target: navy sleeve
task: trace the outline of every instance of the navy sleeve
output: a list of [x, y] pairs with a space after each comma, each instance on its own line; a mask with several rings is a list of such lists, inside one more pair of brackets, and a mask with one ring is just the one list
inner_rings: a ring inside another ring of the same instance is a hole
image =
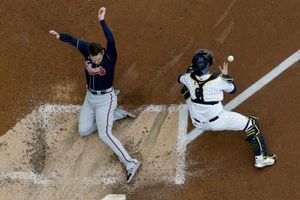
[[66, 42], [77, 48], [78, 48], [81, 53], [85, 58], [88, 57], [89, 53], [88, 51], [89, 43], [78, 39], [73, 37], [74, 36], [68, 35], [70, 34], [61, 33], [59, 39], [64, 42]]
[[101, 20], [100, 22], [106, 38], [107, 42], [107, 51], [112, 58], [116, 59], [117, 57], [117, 53], [115, 45], [115, 41], [113, 35], [105, 21], [106, 20]]
[[234, 89], [230, 92], [228, 93], [232, 94], [234, 94], [238, 91], [237, 90], [236, 86], [234, 82], [231, 83], [234, 85]]
[[226, 74], [227, 75], [223, 74], [222, 73], [222, 78], [226, 81], [232, 84], [233, 84], [234, 88], [231, 92], [228, 93], [232, 94], [235, 94], [237, 90], [236, 87], [234, 80], [230, 75]]

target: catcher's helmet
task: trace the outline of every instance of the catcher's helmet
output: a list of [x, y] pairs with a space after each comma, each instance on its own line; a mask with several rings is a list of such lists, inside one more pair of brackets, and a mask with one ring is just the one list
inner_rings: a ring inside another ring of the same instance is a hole
[[192, 67], [195, 72], [199, 72], [201, 74], [206, 74], [208, 71], [208, 67], [214, 63], [214, 54], [208, 50], [206, 49], [200, 49], [196, 51], [194, 56], [192, 60]]

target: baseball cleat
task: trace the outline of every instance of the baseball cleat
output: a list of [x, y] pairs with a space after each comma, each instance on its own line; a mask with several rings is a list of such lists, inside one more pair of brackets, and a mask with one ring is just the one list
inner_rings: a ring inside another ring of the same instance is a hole
[[264, 167], [273, 165], [277, 159], [277, 156], [274, 154], [270, 154], [263, 156], [264, 155], [256, 156], [255, 157], [255, 167], [259, 168], [263, 168]]
[[137, 118], [137, 115], [133, 113], [129, 112], [128, 111], [126, 117], [134, 119]]
[[127, 171], [127, 181], [125, 182], [129, 183], [130, 183], [130, 182], [133, 178], [134, 176], [141, 164], [139, 161], [135, 160], [135, 161], [138, 163], [134, 165], [129, 169]]

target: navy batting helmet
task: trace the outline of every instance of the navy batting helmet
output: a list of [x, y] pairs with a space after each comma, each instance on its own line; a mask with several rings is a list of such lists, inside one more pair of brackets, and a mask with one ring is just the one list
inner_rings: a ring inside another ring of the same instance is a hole
[[200, 49], [196, 51], [194, 56], [192, 60], [192, 67], [195, 72], [199, 72], [201, 74], [206, 74], [208, 71], [208, 67], [214, 63], [214, 54], [210, 51], [206, 49]]

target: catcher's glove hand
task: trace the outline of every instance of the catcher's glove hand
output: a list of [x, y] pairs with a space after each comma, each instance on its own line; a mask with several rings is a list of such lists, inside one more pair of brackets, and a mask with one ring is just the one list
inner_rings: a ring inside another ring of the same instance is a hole
[[188, 88], [184, 85], [181, 90], [181, 94], [183, 95], [185, 99], [187, 99], [191, 96], [190, 95]]

